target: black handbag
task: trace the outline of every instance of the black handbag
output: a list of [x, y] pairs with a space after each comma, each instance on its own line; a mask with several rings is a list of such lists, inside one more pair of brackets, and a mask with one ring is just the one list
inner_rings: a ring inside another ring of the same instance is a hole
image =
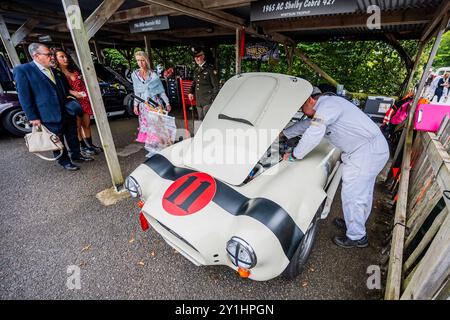
[[83, 111], [81, 106], [79, 102], [75, 99], [74, 98], [70, 98], [68, 102], [65, 105], [65, 107], [69, 115], [74, 116], [79, 116], [81, 117], [83, 115]]

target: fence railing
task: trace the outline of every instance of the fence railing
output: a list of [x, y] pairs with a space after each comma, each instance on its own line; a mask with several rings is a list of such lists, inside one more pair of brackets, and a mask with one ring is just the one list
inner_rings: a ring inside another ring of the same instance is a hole
[[[447, 299], [450, 295], [450, 174], [450, 121], [447, 117], [442, 123], [440, 129], [437, 134], [425, 132], [418, 132], [413, 144], [411, 156], [411, 168], [409, 178], [406, 212], [405, 233], [401, 274], [403, 280], [400, 290], [402, 299]], [[387, 287], [393, 285], [387, 283]]]

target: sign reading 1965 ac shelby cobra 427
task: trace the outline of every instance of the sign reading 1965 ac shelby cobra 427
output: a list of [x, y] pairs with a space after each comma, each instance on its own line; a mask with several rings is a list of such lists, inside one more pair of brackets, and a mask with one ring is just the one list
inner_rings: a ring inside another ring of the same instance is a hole
[[187, 139], [171, 146], [154, 155], [132, 172], [126, 180], [126, 187], [132, 196], [140, 198], [140, 220], [144, 230], [151, 226], [174, 248], [196, 265], [226, 265], [239, 272], [241, 276], [260, 281], [274, 278], [282, 274], [292, 279], [300, 272], [311, 251], [319, 220], [326, 217], [341, 177], [340, 151], [324, 140], [302, 161], [282, 161], [283, 152], [287, 150], [287, 144], [278, 142], [278, 136], [283, 128], [292, 124], [299, 109], [312, 92], [312, 85], [305, 80], [285, 75], [268, 73], [248, 73], [235, 76], [226, 82], [216, 98], [194, 138]]

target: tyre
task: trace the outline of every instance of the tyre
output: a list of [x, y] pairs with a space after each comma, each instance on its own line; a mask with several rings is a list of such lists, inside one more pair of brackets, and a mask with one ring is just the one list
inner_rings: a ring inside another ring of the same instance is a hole
[[284, 271], [283, 270], [282, 276], [288, 279], [293, 279], [299, 275], [302, 271], [308, 259], [313, 247], [318, 229], [318, 225], [320, 220], [320, 216], [324, 206], [325, 200], [316, 213], [310, 225], [304, 235], [290, 262]]
[[2, 118], [2, 122], [3, 126], [7, 131], [16, 136], [23, 136], [31, 131], [32, 126], [30, 124], [26, 116], [24, 111], [21, 109], [13, 109], [7, 112]]
[[134, 117], [136, 117], [136, 115], [134, 112], [134, 98], [130, 95], [132, 94], [128, 94], [124, 99], [124, 107], [125, 105], [127, 115]]

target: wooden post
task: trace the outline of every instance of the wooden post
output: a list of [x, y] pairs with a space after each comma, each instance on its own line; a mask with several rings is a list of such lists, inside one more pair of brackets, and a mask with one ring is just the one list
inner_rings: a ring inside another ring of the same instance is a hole
[[34, 19], [29, 19], [18, 29], [17, 30], [11, 37], [12, 44], [16, 47], [34, 28], [39, 22], [38, 20]]
[[294, 48], [296, 47], [292, 46], [284, 45], [284, 46], [286, 53], [287, 60], [288, 66], [288, 74], [291, 75], [292, 75], [293, 66], [294, 52]]
[[87, 32], [87, 36], [88, 40], [96, 34], [96, 33], [105, 23], [119, 8], [123, 4], [125, 0], [104, 0], [89, 17], [85, 20], [85, 28]]
[[[437, 294], [441, 286], [448, 278], [450, 274], [450, 215], [447, 214], [446, 218], [435, 238], [419, 264], [401, 298], [402, 299], [408, 299], [430, 300]], [[446, 207], [444, 210], [448, 210]]]
[[[401, 293], [402, 270], [403, 260], [403, 254], [405, 235], [406, 214], [408, 194], [408, 187], [410, 171], [411, 153], [413, 138], [413, 122], [415, 110], [422, 91], [424, 87], [427, 73], [425, 71], [422, 75], [418, 90], [409, 113], [406, 131], [405, 145], [403, 152], [403, 158], [397, 204], [395, 212], [394, 225], [390, 255], [385, 295], [385, 300], [399, 300]], [[446, 27], [448, 22], [448, 17], [442, 21], [440, 30], [435, 41], [426, 66], [424, 70], [429, 70], [433, 62]]]
[[78, 0], [62, 0], [62, 2], [69, 26], [70, 31], [78, 58], [89, 96], [96, 122], [100, 138], [114, 187], [119, 191], [124, 181], [118, 159], [104, 105], [101, 93], [91, 55], [88, 40], [88, 36], [82, 20], [80, 9], [78, 4]]
[[149, 58], [150, 64], [150, 68], [153, 69], [154, 69], [154, 65], [153, 61], [152, 54], [151, 42], [149, 37], [146, 33], [144, 36], [145, 48], [145, 50]]
[[219, 52], [217, 45], [216, 44], [213, 48], [214, 67], [219, 73], [220, 76], [220, 63], [218, 54]]
[[104, 58], [102, 50], [100, 49], [99, 48], [96, 40], [94, 38], [93, 42], [96, 55], [99, 63], [104, 64]]
[[26, 57], [28, 62], [32, 61], [32, 59], [29, 53], [28, 49], [28, 45], [26, 44], [22, 44], [22, 48]]
[[309, 66], [317, 73], [332, 85], [336, 87], [337, 87], [338, 82], [335, 80], [324, 71], [307, 57], [302, 51], [297, 48], [294, 49], [295, 52], [300, 58], [303, 61]]
[[0, 15], [0, 37], [2, 41], [6, 51], [13, 66], [14, 67], [21, 64], [20, 61], [19, 57], [11, 39], [10, 35], [5, 22], [2, 15]]
[[[406, 94], [408, 89], [411, 84], [415, 74], [417, 68], [420, 61], [421, 56], [423, 52], [423, 50], [426, 44], [426, 42], [420, 42], [417, 54], [416, 55], [416, 56], [413, 67], [409, 75], [409, 78], [406, 84], [401, 93], [401, 95], [405, 95]], [[428, 72], [426, 69], [425, 72]]]
[[236, 39], [235, 62], [236, 60], [235, 69], [235, 74], [240, 74], [241, 72], [241, 66], [240, 51], [241, 33], [241, 28], [236, 28]]

